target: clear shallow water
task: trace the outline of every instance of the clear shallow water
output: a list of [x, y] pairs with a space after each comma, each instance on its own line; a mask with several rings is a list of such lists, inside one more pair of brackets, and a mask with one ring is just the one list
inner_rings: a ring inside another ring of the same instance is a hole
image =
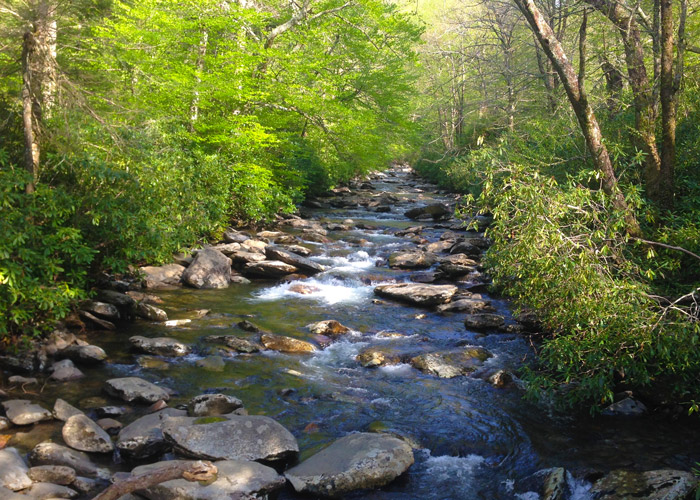
[[[517, 370], [531, 354], [528, 339], [508, 334], [483, 335], [465, 330], [461, 314], [445, 315], [388, 301], [374, 303], [373, 286], [390, 280], [406, 281], [411, 273], [374, 265], [396, 249], [412, 245], [392, 232], [417, 224], [404, 218], [405, 201], [389, 213], [377, 214], [358, 209], [319, 211], [315, 213], [333, 222], [349, 218], [377, 228], [329, 234], [332, 243], [309, 245], [321, 253], [313, 259], [331, 268], [327, 272], [300, 282], [315, 288], [308, 296], [290, 291], [290, 283], [261, 282], [208, 291], [181, 289], [158, 292], [171, 319], [189, 317], [195, 309], [210, 309], [210, 314], [178, 328], [144, 322], [133, 323], [118, 333], [102, 333], [93, 341], [106, 349], [112, 362], [104, 367], [88, 369], [85, 383], [64, 385], [45, 393], [48, 401], [60, 396], [75, 404], [88, 396], [99, 396], [103, 381], [114, 376], [136, 375], [174, 389], [173, 406], [203, 392], [222, 392], [240, 397], [251, 414], [265, 414], [278, 420], [298, 438], [302, 460], [333, 440], [352, 431], [384, 430], [405, 436], [416, 445], [416, 463], [405, 476], [381, 490], [359, 493], [348, 498], [393, 499], [536, 499], [536, 493], [518, 490], [518, 482], [541, 469], [562, 465], [574, 474], [568, 479], [573, 499], [589, 499], [587, 473], [626, 467], [688, 469], [699, 456], [700, 431], [685, 424], [649, 419], [624, 421], [578, 416], [550, 416], [545, 408], [524, 401], [518, 386], [497, 390], [479, 377], [462, 377], [446, 380], [425, 375], [405, 364], [377, 369], [363, 369], [354, 359], [361, 349], [371, 345], [390, 346], [401, 352], [421, 353], [468, 344], [485, 347], [495, 355], [484, 368]], [[288, 355], [270, 352], [227, 357], [222, 371], [208, 371], [195, 364], [214, 349], [201, 339], [208, 335], [234, 334], [244, 337], [254, 336], [235, 327], [244, 318], [265, 330], [304, 339], [311, 337], [304, 325], [332, 318], [355, 330], [353, 334], [321, 351], [306, 355]], [[167, 359], [157, 370], [138, 367], [127, 340], [131, 335], [172, 336], [193, 345], [194, 353], [181, 359]], [[404, 187], [398, 183], [375, 183], [379, 190], [388, 190], [409, 201], [429, 202], [430, 196]], [[22, 439], [28, 447], [56, 431], [42, 424]], [[403, 339], [383, 338], [376, 334], [383, 330], [403, 333]], [[423, 236], [435, 241], [445, 229], [425, 229]], [[494, 298], [498, 310], [507, 313], [507, 303]], [[126, 423], [137, 417], [137, 411], [121, 419]], [[281, 498], [298, 498], [287, 490]]]

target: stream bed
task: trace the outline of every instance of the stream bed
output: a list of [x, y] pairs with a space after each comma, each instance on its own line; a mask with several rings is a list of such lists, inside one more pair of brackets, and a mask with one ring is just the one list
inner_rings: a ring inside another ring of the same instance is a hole
[[[312, 292], [297, 294], [288, 282], [256, 281], [219, 290], [172, 289], [155, 291], [171, 319], [189, 317], [192, 310], [209, 309], [208, 315], [176, 328], [141, 320], [88, 339], [108, 352], [109, 363], [85, 369], [85, 380], [45, 387], [39, 397], [50, 405], [58, 396], [79, 407], [90, 397], [107, 398], [101, 391], [104, 380], [115, 377], [138, 376], [177, 391], [169, 403], [172, 407], [204, 392], [221, 392], [241, 399], [249, 413], [270, 416], [286, 427], [298, 439], [301, 461], [339, 437], [355, 431], [384, 431], [403, 436], [414, 446], [415, 464], [402, 477], [382, 489], [351, 494], [347, 498], [388, 499], [537, 499], [538, 494], [528, 491], [526, 478], [548, 467], [565, 467], [569, 472], [570, 499], [591, 499], [589, 478], [617, 468], [689, 470], [700, 457], [700, 429], [652, 415], [635, 419], [553, 414], [545, 405], [527, 402], [519, 380], [503, 388], [494, 387], [481, 374], [504, 370], [514, 373], [534, 355], [528, 336], [512, 333], [478, 333], [464, 328], [464, 313], [441, 313], [379, 298], [372, 291], [379, 284], [408, 281], [417, 271], [390, 269], [385, 261], [390, 253], [416, 245], [395, 232], [419, 224], [425, 227], [420, 236], [434, 242], [455, 222], [413, 222], [403, 215], [407, 208], [436, 201], [455, 203], [452, 195], [440, 194], [406, 169], [396, 168], [372, 181], [374, 193], [388, 192], [399, 199], [387, 212], [375, 212], [363, 207], [316, 208], [305, 214], [324, 223], [341, 223], [348, 218], [364, 229], [331, 230], [325, 243], [304, 242], [317, 254], [311, 258], [329, 270], [302, 281]], [[307, 324], [331, 318], [351, 328], [353, 333], [323, 349], [309, 354], [285, 354], [272, 351], [226, 356], [223, 367], [209, 369], [199, 366], [213, 347], [202, 339], [210, 335], [248, 335], [235, 325], [245, 319], [272, 333], [310, 340]], [[423, 373], [404, 363], [376, 368], [363, 368], [355, 359], [360, 351], [371, 346], [384, 346], [417, 354], [466, 345], [481, 346], [494, 354], [475, 375], [444, 379]], [[127, 339], [133, 335], [173, 337], [193, 347], [193, 353], [181, 358], [162, 358], [144, 368], [138, 364]], [[15, 445], [25, 452], [42, 440], [60, 435], [60, 427], [45, 422], [18, 436]], [[508, 301], [488, 296], [499, 313], [510, 317]], [[122, 418], [124, 425], [144, 413], [137, 409]], [[281, 499], [301, 498], [289, 487], [280, 494]], [[130, 470], [131, 463], [104, 464], [115, 470]], [[401, 338], [376, 335], [382, 331], [401, 332]]]

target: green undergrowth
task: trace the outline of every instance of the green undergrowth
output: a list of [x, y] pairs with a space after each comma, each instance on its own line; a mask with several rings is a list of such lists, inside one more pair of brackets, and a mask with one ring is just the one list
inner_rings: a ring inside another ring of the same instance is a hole
[[[700, 263], [686, 253], [629, 239], [626, 235], [622, 218], [611, 209], [606, 196], [596, 188], [601, 182], [584, 159], [573, 160], [577, 146], [573, 135], [547, 136], [546, 131], [533, 127], [518, 137], [507, 135], [439, 164], [421, 163], [418, 168], [467, 195], [460, 209], [466, 215], [476, 211], [494, 215], [494, 222], [486, 234], [494, 241], [485, 261], [496, 288], [513, 299], [516, 307], [535, 309], [547, 333], [538, 344], [536, 358], [523, 370], [532, 396], [550, 399], [561, 407], [598, 409], [614, 401], [615, 393], [626, 389], [655, 402], [665, 401], [691, 405], [700, 398], [700, 326], [696, 311], [678, 304], [670, 307], [668, 303], [700, 286]], [[649, 207], [631, 182], [623, 184], [629, 204], [642, 216], [646, 238], [699, 253], [700, 245], [695, 209], [685, 206], [696, 202], [680, 196], [673, 216], [661, 214]], [[680, 167], [678, 181], [688, 185], [688, 195], [692, 198], [698, 185], [688, 168]], [[638, 159], [630, 158], [626, 167], [631, 171]], [[633, 180], [623, 171], [623, 182]], [[620, 151], [619, 164], [627, 158]]]

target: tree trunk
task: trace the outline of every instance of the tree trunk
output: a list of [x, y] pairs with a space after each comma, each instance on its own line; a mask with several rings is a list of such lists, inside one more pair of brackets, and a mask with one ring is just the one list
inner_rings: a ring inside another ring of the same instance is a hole
[[613, 207], [623, 213], [627, 226], [628, 233], [637, 237], [641, 232], [637, 221], [620, 191], [608, 151], [603, 141], [602, 134], [594, 112], [579, 83], [579, 77], [584, 75], [577, 75], [572, 64], [567, 57], [561, 44], [535, 4], [533, 0], [514, 0], [516, 5], [520, 9], [560, 78], [575, 114], [596, 168], [601, 173], [602, 181], [602, 190], [611, 197]]
[[203, 28], [201, 33], [200, 42], [197, 49], [197, 56], [195, 64], [195, 86], [190, 106], [190, 115], [189, 128], [190, 132], [194, 132], [194, 126], [199, 116], [199, 111], [200, 95], [198, 87], [201, 82], [201, 75], [204, 69], [204, 61], [206, 56], [208, 40], [208, 32], [206, 28]]
[[24, 166], [31, 178], [25, 189], [28, 194], [34, 193], [40, 158], [40, 148], [37, 135], [38, 121], [36, 110], [40, 110], [35, 94], [36, 84], [31, 66], [36, 52], [36, 44], [32, 32], [28, 31], [23, 36], [22, 65], [22, 88], [21, 92], [23, 108], [24, 148]]
[[673, 185], [675, 157], [676, 113], [673, 66], [674, 60], [673, 56], [674, 44], [673, 21], [672, 0], [661, 0], [660, 12], [661, 22], [661, 52], [660, 99], [662, 114], [662, 146], [661, 169], [661, 197], [660, 202], [663, 207], [670, 209], [673, 204]]
[[647, 194], [653, 201], [660, 203], [663, 197], [663, 191], [661, 183], [662, 172], [661, 159], [656, 142], [655, 129], [657, 115], [653, 87], [649, 80], [644, 59], [644, 49], [639, 29], [635, 18], [633, 6], [626, 6], [619, 0], [584, 0], [590, 5], [607, 17], [620, 31], [623, 42], [629, 80], [633, 93], [635, 112], [635, 126], [638, 132], [637, 139], [638, 145], [645, 155], [644, 166], [645, 185]]
[[40, 93], [43, 117], [48, 118], [56, 104], [57, 92], [57, 64], [56, 60], [57, 54], [57, 29], [56, 12], [57, 6], [54, 0], [40, 0], [37, 6], [36, 19], [34, 27], [34, 36], [37, 49], [36, 54], [37, 58], [35, 62], [37, 72], [41, 73], [40, 81], [41, 95]]

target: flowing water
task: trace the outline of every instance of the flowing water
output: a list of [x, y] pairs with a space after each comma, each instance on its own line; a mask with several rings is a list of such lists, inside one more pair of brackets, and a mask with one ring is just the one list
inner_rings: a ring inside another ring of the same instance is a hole
[[[500, 390], [477, 376], [442, 379], [426, 375], [405, 364], [366, 370], [354, 358], [364, 346], [389, 345], [400, 351], [420, 353], [469, 344], [483, 346], [495, 355], [486, 362], [485, 371], [517, 370], [532, 354], [528, 338], [513, 334], [479, 334], [465, 329], [462, 314], [445, 315], [389, 301], [374, 303], [373, 287], [386, 281], [406, 281], [412, 273], [375, 265], [390, 253], [413, 244], [393, 233], [415, 224], [401, 215], [408, 205], [402, 204], [381, 215], [364, 209], [315, 210], [312, 216], [332, 222], [349, 218], [372, 229], [331, 232], [331, 243], [306, 245], [319, 253], [314, 259], [330, 268], [327, 272], [302, 281], [316, 287], [316, 292], [304, 296], [289, 290], [290, 284], [260, 281], [219, 290], [178, 289], [158, 292], [171, 319], [188, 316], [193, 309], [210, 309], [209, 315], [172, 329], [161, 324], [136, 322], [115, 333], [106, 333], [91, 341], [105, 348], [112, 363], [88, 370], [88, 382], [70, 383], [50, 391], [51, 401], [59, 395], [76, 404], [100, 393], [104, 379], [132, 374], [177, 390], [171, 404], [182, 403], [202, 392], [222, 392], [241, 398], [250, 414], [263, 414], [278, 420], [298, 438], [302, 460], [340, 436], [355, 431], [380, 430], [400, 434], [415, 444], [416, 463], [405, 476], [379, 491], [357, 493], [353, 498], [386, 499], [537, 499], [521, 482], [539, 470], [560, 465], [570, 470], [571, 499], [587, 499], [590, 486], [583, 478], [595, 472], [619, 468], [690, 468], [699, 457], [700, 432], [685, 425], [651, 417], [635, 420], [553, 415], [544, 406], [525, 402], [518, 383]], [[227, 357], [222, 371], [199, 368], [198, 363], [213, 347], [201, 340], [212, 333], [251, 336], [235, 326], [245, 318], [267, 331], [299, 338], [309, 338], [305, 324], [332, 318], [356, 331], [347, 338], [313, 354], [290, 355], [271, 352]], [[164, 359], [153, 368], [141, 368], [129, 350], [128, 337], [134, 335], [171, 336], [195, 346], [192, 354], [180, 359]], [[406, 200], [424, 203], [444, 197], [429, 194], [430, 186], [416, 187], [408, 172], [397, 171], [374, 184], [378, 191], [388, 191]], [[444, 230], [428, 223], [423, 236], [434, 242]], [[41, 438], [42, 424], [24, 438], [29, 447]], [[508, 302], [494, 297], [499, 313], [508, 314]], [[403, 333], [402, 338], [385, 338], [376, 334], [383, 330]], [[293, 492], [284, 491], [281, 498], [297, 498]], [[136, 413], [124, 417], [125, 424], [137, 417]]]

